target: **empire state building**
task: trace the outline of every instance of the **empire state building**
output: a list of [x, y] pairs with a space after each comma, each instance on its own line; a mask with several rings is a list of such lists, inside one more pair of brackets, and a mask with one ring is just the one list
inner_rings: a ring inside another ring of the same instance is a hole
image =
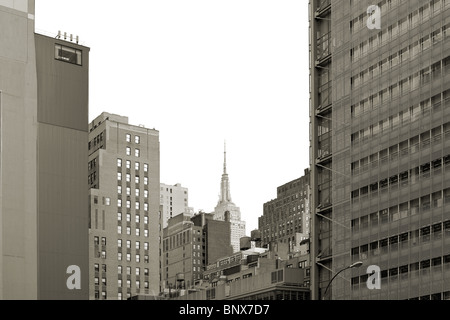
[[231, 198], [229, 178], [227, 172], [226, 151], [225, 147], [224, 154], [224, 163], [220, 189], [220, 195], [218, 203], [214, 211], [214, 219], [216, 220], [225, 221], [226, 212], [230, 212], [231, 234], [231, 243], [234, 252], [240, 252], [240, 239], [245, 236], [246, 232], [245, 227], [245, 221], [241, 221], [241, 217], [240, 208], [233, 203]]

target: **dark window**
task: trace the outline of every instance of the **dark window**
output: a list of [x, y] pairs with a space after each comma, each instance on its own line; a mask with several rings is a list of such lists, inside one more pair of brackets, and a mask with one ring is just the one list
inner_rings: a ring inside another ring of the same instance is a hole
[[82, 63], [82, 51], [77, 49], [71, 48], [64, 46], [56, 44], [55, 47], [55, 59], [73, 64], [80, 65], [81, 67]]

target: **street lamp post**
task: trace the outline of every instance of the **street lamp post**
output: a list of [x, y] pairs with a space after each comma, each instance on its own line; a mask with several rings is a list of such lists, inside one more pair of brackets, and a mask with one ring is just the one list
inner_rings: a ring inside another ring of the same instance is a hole
[[354, 268], [358, 268], [362, 266], [363, 264], [363, 262], [359, 261], [354, 263], [353, 264], [346, 267], [341, 270], [334, 275], [328, 284], [326, 288], [323, 296], [323, 300], [325, 299], [326, 295], [327, 292], [332, 282], [339, 274], [348, 269]]

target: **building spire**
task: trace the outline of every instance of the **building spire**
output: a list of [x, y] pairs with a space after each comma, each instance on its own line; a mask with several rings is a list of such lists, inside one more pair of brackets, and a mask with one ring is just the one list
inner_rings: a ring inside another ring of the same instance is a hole
[[219, 199], [219, 203], [231, 203], [231, 199], [230, 190], [229, 180], [227, 172], [227, 166], [226, 159], [227, 161], [226, 154], [227, 156], [226, 147], [226, 142], [225, 140], [224, 147], [224, 156], [223, 173], [221, 181], [221, 190]]
[[227, 174], [226, 169], [226, 140], [224, 143], [224, 174]]

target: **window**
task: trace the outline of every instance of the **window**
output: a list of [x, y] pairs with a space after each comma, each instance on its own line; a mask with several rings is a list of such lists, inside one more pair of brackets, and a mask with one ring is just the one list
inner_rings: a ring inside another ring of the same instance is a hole
[[118, 261], [122, 261], [122, 253], [119, 252], [118, 255]]
[[138, 144], [140, 143], [140, 137], [139, 136], [135, 136], [135, 143]]
[[126, 230], [127, 235], [131, 235], [131, 228], [129, 227], [127, 227]]
[[140, 164], [141, 163], [137, 162], [135, 164], [135, 169], [137, 172], [140, 168]]
[[140, 209], [140, 202], [136, 202], [135, 205], [135, 209], [138, 210]]
[[149, 236], [149, 232], [146, 228], [146, 230], [144, 230], [144, 236], [147, 237]]
[[149, 250], [149, 244], [150, 243], [146, 242], [144, 244], [144, 250]]
[[118, 287], [121, 288], [122, 286], [122, 279], [118, 279]]
[[131, 241], [129, 240], [127, 240], [127, 249], [131, 249]]
[[126, 174], [126, 182], [131, 182], [131, 175], [130, 174]]
[[140, 178], [141, 177], [137, 176], [135, 178], [135, 183], [138, 184], [140, 183]]
[[145, 276], [149, 276], [149, 269], [145, 268], [144, 270], [144, 274]]
[[136, 288], [139, 289], [140, 287], [140, 281], [138, 280], [136, 280]]
[[55, 59], [73, 64], [80, 65], [81, 67], [82, 63], [82, 51], [80, 50], [56, 44], [55, 47]]
[[137, 253], [135, 259], [136, 257], [136, 263], [139, 263], [140, 261], [140, 255], [138, 254]]
[[148, 224], [149, 220], [148, 216], [144, 216], [144, 224]]
[[122, 274], [123, 270], [123, 267], [119, 265], [118, 268], [118, 274]]
[[139, 189], [135, 189], [135, 193], [136, 197], [139, 197], [140, 193], [140, 190]]
[[140, 276], [140, 269], [138, 266], [136, 269], [136, 276]]
[[110, 206], [111, 202], [111, 200], [108, 196], [106, 199], [105, 197], [105, 204], [106, 206]]
[[144, 210], [147, 211], [148, 211], [148, 203], [144, 203]]
[[118, 248], [122, 248], [122, 240], [120, 239], [118, 239]]
[[138, 241], [136, 241], [136, 250], [139, 250], [140, 248], [140, 242]]
[[118, 186], [117, 189], [118, 194], [121, 194], [122, 192], [122, 186]]
[[127, 214], [126, 217], [126, 221], [129, 222], [131, 221], [131, 214]]
[[117, 229], [118, 234], [122, 234], [122, 227], [120, 226], [118, 226]]
[[144, 164], [144, 172], [148, 172], [148, 164]]
[[[144, 197], [147, 198], [148, 198], [148, 194], [149, 196], [148, 190], [144, 190]], [[145, 182], [145, 179], [144, 180]]]
[[122, 173], [117, 173], [117, 180], [120, 181], [122, 180]]
[[131, 260], [131, 254], [127, 253], [126, 259], [128, 259], [125, 261], [130, 262]]
[[127, 169], [131, 169], [131, 161], [127, 160], [126, 163], [126, 167]]
[[130, 134], [126, 134], [126, 142], [131, 142], [131, 135]]
[[99, 237], [95, 236], [94, 239], [94, 245], [97, 246], [99, 245]]
[[135, 229], [136, 235], [136, 236], [140, 236], [140, 229], [138, 228]]
[[104, 237], [102, 237], [102, 246], [106, 246], [106, 238]]
[[144, 185], [148, 185], [148, 177], [144, 177]]
[[99, 272], [99, 264], [94, 264], [94, 270], [95, 272]]
[[136, 223], [140, 223], [140, 215], [137, 214], [135, 217], [135, 219]]
[[131, 155], [131, 148], [130, 147], [126, 147], [126, 155], [129, 156]]
[[127, 266], [127, 275], [131, 275], [131, 267]]
[[117, 159], [117, 165], [118, 167], [122, 167], [122, 159]]
[[139, 149], [135, 149], [135, 157], [139, 157], [140, 155], [140, 150]]

